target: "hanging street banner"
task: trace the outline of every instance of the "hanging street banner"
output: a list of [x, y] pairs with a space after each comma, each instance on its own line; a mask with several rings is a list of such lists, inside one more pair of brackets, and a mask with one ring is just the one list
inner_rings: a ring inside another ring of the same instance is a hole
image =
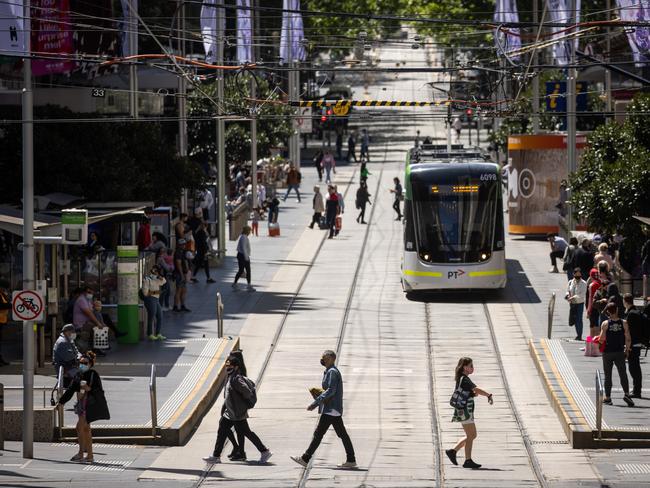
[[217, 25], [217, 13], [216, 0], [204, 0], [201, 9], [200, 18], [201, 34], [206, 55], [205, 59], [207, 63], [215, 64], [217, 53], [218, 34], [220, 29], [223, 34], [225, 30], [225, 15], [223, 12], [223, 7], [218, 7], [222, 12], [222, 24], [219, 30]]
[[[553, 23], [567, 23], [571, 17], [571, 14], [567, 0], [547, 0], [547, 4], [548, 22]], [[569, 64], [571, 55], [569, 40], [563, 40], [553, 44], [553, 54], [556, 64], [563, 66]], [[571, 34], [573, 30], [567, 30], [567, 27], [551, 27], [550, 29], [553, 34], [551, 39], [559, 39]], [[580, 23], [581, 0], [575, 0], [576, 6], [576, 23]], [[576, 38], [574, 41], [576, 49], [578, 46], [578, 41]]]
[[[510, 52], [521, 49], [520, 28], [506, 27], [508, 33], [496, 28], [494, 34], [497, 51], [500, 55], [504, 55]], [[493, 19], [495, 23], [500, 25], [506, 23], [515, 23], [519, 22], [516, 0], [496, 0], [494, 17]], [[511, 59], [518, 59], [519, 55], [512, 55]]]
[[[637, 67], [644, 67], [650, 56], [650, 28], [637, 26], [627, 28], [626, 31], [635, 62]], [[619, 8], [621, 20], [631, 22], [648, 22], [650, 19], [650, 0], [617, 0], [617, 4]]]
[[281, 63], [286, 63], [292, 61], [305, 61], [306, 55], [304, 44], [304, 33], [302, 15], [298, 12], [292, 12], [300, 10], [300, 0], [283, 0], [283, 9], [281, 33], [280, 48], [280, 59]]
[[23, 21], [23, 0], [13, 0], [10, 2], [0, 2], [0, 56], [6, 54], [25, 53]]
[[68, 73], [75, 68], [75, 62], [68, 59], [55, 59], [59, 55], [70, 55], [74, 54], [73, 30], [70, 18], [69, 0], [32, 0], [31, 4], [32, 8], [32, 31], [31, 35], [32, 51], [36, 56], [46, 54], [56, 55], [51, 59], [33, 59], [32, 64], [33, 76], [39, 76], [61, 73]]
[[237, 9], [237, 61], [242, 64], [246, 63], [250, 63], [253, 61], [252, 50], [252, 24], [251, 19], [252, 11], [248, 9], [250, 6], [250, 0], [237, 0], [237, 6], [246, 8], [241, 9]]

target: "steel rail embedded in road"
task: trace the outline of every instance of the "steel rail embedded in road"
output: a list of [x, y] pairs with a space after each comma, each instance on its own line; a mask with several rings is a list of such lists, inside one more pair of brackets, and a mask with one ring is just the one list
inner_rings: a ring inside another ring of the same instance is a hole
[[436, 475], [437, 487], [442, 488], [444, 485], [444, 466], [442, 454], [443, 449], [441, 443], [439, 418], [437, 411], [435, 400], [435, 380], [431, 336], [431, 323], [430, 304], [425, 302], [426, 349], [427, 351], [427, 370], [429, 378], [428, 386], [430, 395], [430, 406], [432, 437], [434, 441], [434, 448], [435, 456], [434, 463], [436, 467]]
[[[256, 387], [259, 391], [269, 364], [272, 357], [276, 349], [278, 343], [282, 335], [283, 329], [292, 310], [296, 300], [300, 294], [305, 283], [327, 239], [328, 233], [324, 233], [317, 249], [300, 281], [296, 290], [293, 294], [284, 312], [279, 326], [274, 336], [270, 347], [268, 351], [255, 381]], [[193, 488], [200, 488], [206, 480], [215, 465], [209, 465], [203, 472], [197, 481]], [[357, 172], [356, 168], [349, 180], [344, 196], [346, 197], [355, 179]]]
[[486, 301], [482, 303], [496, 357], [500, 366], [499, 371], [504, 387], [505, 396], [511, 408], [516, 423], [526, 449], [530, 464], [541, 488], [548, 488], [549, 484], [543, 473], [539, 459], [528, 434], [523, 424], [520, 413], [515, 404], [512, 397], [511, 390], [504, 368], [503, 358], [497, 340], [491, 316]]

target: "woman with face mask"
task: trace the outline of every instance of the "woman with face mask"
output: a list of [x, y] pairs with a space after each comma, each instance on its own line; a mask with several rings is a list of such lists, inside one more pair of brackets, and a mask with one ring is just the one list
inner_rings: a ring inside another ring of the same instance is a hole
[[92, 435], [90, 425], [95, 420], [110, 420], [110, 415], [99, 375], [93, 368], [95, 363], [95, 354], [90, 350], [79, 359], [79, 374], [59, 400], [56, 408], [60, 408], [77, 393], [77, 401], [73, 409], [78, 416], [76, 428], [78, 436], [79, 450], [77, 454], [71, 458], [71, 461], [90, 463], [94, 462], [92, 446]]

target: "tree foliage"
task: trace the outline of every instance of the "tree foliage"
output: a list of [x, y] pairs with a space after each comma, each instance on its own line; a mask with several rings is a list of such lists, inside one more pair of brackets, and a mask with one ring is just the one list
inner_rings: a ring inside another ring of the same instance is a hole
[[632, 216], [637, 215], [647, 215], [650, 207], [650, 130], [647, 126], [647, 116], [642, 113], [650, 108], [650, 95], [642, 94], [637, 96], [629, 108], [629, 117], [624, 124], [610, 122], [596, 129], [590, 136], [578, 170], [570, 178], [572, 193], [571, 201], [579, 216], [585, 218], [591, 227], [608, 232], [621, 231], [625, 235], [634, 239], [641, 238], [641, 226]]
[[[201, 86], [203, 93], [194, 90], [189, 100], [190, 117], [197, 119], [188, 123], [190, 155], [193, 159], [202, 164], [216, 165], [216, 121], [210, 119], [217, 116], [217, 106], [204, 96], [206, 95], [217, 102], [216, 82]], [[269, 156], [271, 148], [284, 145], [292, 132], [292, 120], [287, 116], [292, 109], [279, 102], [278, 92], [270, 90], [267, 80], [258, 77], [257, 94], [256, 99], [265, 101], [257, 106], [257, 114], [265, 116], [257, 121], [257, 136], [258, 158]], [[252, 103], [250, 99], [251, 78], [247, 75], [231, 76], [225, 86], [225, 102], [222, 107], [227, 115], [250, 117]], [[226, 122], [226, 159], [228, 163], [233, 162], [239, 163], [250, 160], [250, 122], [246, 121]]]
[[[151, 200], [157, 203], [172, 203], [176, 201], [182, 189], [199, 185], [204, 175], [198, 166], [177, 157], [174, 140], [166, 137], [160, 124], [151, 122], [123, 122], [105, 121], [87, 114], [75, 114], [66, 109], [57, 106], [35, 107], [35, 119], [69, 119], [69, 122], [36, 123], [34, 127], [34, 150], [35, 194], [42, 195], [53, 192], [69, 193], [95, 201], [134, 201]], [[21, 197], [22, 180], [21, 167], [22, 149], [21, 123], [1, 125], [0, 146], [0, 172], [3, 176], [3, 202], [18, 203]], [[7, 120], [20, 120], [20, 107], [4, 107], [0, 118]], [[97, 119], [92, 121], [73, 121], [81, 117]]]

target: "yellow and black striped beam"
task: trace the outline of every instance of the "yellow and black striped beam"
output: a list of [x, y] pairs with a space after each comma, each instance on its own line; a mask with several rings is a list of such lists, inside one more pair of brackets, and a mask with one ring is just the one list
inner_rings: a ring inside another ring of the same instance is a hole
[[315, 107], [319, 108], [324, 107], [406, 107], [444, 106], [448, 106], [451, 102], [446, 100], [433, 102], [413, 101], [392, 101], [370, 100], [361, 101], [357, 100], [346, 100], [330, 101], [322, 99], [323, 100], [311, 100], [307, 101], [303, 100], [297, 101], [292, 101], [288, 102], [290, 106], [307, 107]]

